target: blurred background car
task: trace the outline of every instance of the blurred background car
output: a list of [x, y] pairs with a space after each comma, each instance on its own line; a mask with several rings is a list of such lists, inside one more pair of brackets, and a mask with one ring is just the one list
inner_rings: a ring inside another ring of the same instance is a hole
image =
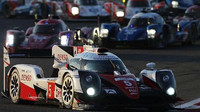
[[179, 33], [178, 34], [184, 33], [184, 38], [187, 40], [182, 44], [188, 44], [192, 45], [196, 43], [196, 42], [200, 37], [200, 12], [199, 14], [200, 10], [200, 6], [196, 5], [194, 5], [190, 7], [185, 11], [184, 16], [178, 16], [173, 19], [173, 25], [178, 27], [177, 28]]
[[[42, 19], [33, 27], [29, 27], [25, 32], [17, 28], [9, 30], [7, 30], [7, 32], [5, 42], [5, 46], [8, 50], [9, 53], [18, 54], [28, 54], [32, 53], [34, 56], [34, 52], [36, 52], [39, 56], [41, 52], [42, 53], [41, 55], [45, 54], [46, 53], [51, 56], [51, 49], [53, 45], [57, 45], [68, 46], [73, 45], [73, 37], [70, 37], [69, 34], [68, 34], [64, 32], [69, 31], [69, 29], [67, 25], [60, 19]], [[59, 35], [60, 33], [60, 37]]]
[[62, 11], [63, 11], [63, 15], [66, 15], [63, 17], [65, 17], [64, 19], [70, 20], [87, 19], [89, 21], [93, 20], [91, 19], [97, 20], [98, 18], [99, 17], [103, 19], [103, 20], [106, 19], [104, 20], [110, 19], [110, 14], [107, 12], [106, 11], [101, 5], [99, 5], [97, 0], [73, 0], [75, 1], [69, 0], [71, 1], [63, 1], [63, 3], [61, 7]]
[[1, 3], [1, 10], [3, 14], [6, 18], [8, 18], [19, 15], [33, 15], [37, 14], [37, 15], [42, 17], [43, 18], [47, 18], [49, 13], [51, 13], [50, 10], [51, 12], [50, 6], [50, 2], [45, 0], [2, 0]]
[[135, 14], [139, 13], [144, 10], [151, 10], [152, 8], [152, 7], [149, 1], [147, 0], [128, 0], [127, 4], [126, 5], [126, 13], [125, 18], [129, 21]]
[[124, 22], [125, 12], [126, 14], [125, 9], [125, 5], [123, 3], [111, 0], [109, 0], [109, 1], [104, 3], [104, 7], [107, 12], [111, 15], [112, 20], [119, 22], [119, 23]]

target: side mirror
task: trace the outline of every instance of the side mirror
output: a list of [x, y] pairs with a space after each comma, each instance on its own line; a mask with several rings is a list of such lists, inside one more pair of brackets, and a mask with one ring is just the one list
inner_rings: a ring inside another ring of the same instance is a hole
[[116, 75], [117, 76], [122, 74], [118, 71], [114, 71], [113, 74], [114, 72], [114, 77]]
[[154, 69], [156, 65], [154, 62], [149, 62], [151, 63], [147, 63], [146, 66], [147, 68]]

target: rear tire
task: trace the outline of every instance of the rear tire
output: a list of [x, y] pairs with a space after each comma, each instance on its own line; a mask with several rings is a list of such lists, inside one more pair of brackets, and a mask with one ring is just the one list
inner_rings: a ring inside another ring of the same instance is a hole
[[72, 77], [68, 74], [64, 77], [62, 85], [62, 91], [61, 89], [62, 94], [63, 106], [68, 109], [72, 109], [73, 102], [74, 96], [74, 85]]
[[9, 94], [11, 99], [13, 103], [20, 103], [20, 81], [19, 74], [17, 70], [18, 69], [14, 69], [12, 72], [12, 73], [9, 80]]

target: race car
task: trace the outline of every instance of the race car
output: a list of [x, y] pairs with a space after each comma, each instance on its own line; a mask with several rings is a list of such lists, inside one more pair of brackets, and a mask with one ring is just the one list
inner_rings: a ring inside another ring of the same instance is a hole
[[17, 15], [33, 15], [37, 14], [37, 15], [42, 17], [43, 18], [47, 18], [49, 13], [51, 13], [50, 4], [48, 1], [42, 0], [2, 0], [1, 3], [2, 5], [1, 10], [5, 17], [9, 18]]
[[95, 20], [99, 17], [103, 19], [109, 19], [110, 15], [106, 12], [104, 8], [98, 4], [97, 0], [75, 0], [73, 1], [65, 1], [63, 2], [63, 6], [61, 6], [64, 14], [65, 14], [68, 20], [86, 19], [90, 19], [90, 20], [94, 19]]
[[[5, 89], [3, 94], [9, 96], [13, 103], [19, 103], [24, 100], [31, 101], [43, 101], [49, 102], [53, 101], [58, 103], [62, 107], [69, 109], [75, 109], [79, 110], [90, 109], [102, 109], [111, 107], [120, 108], [136, 107], [151, 108], [155, 106], [159, 106], [163, 108], [167, 105], [173, 104], [176, 100], [176, 82], [172, 70], [168, 69], [155, 69], [155, 63], [148, 63], [146, 69], [142, 70], [138, 79], [134, 74], [130, 73], [120, 58], [113, 54], [102, 48], [94, 48], [90, 46], [76, 47], [60, 47], [56, 45], [52, 48], [52, 53], [54, 56], [54, 62], [52, 70], [53, 69], [58, 71], [52, 73], [53, 77], [48, 78], [44, 78], [44, 73], [41, 67], [36, 65], [26, 64], [19, 64], [12, 66], [7, 74], [7, 84], [5, 80], [4, 87]], [[9, 65], [9, 58], [5, 47], [4, 50], [4, 66]]]
[[199, 1], [197, 0], [152, 0], [152, 2], [154, 5], [154, 11], [158, 11], [156, 12], [158, 13], [164, 17], [168, 18], [166, 17], [168, 16], [172, 16], [172, 18], [176, 17], [177, 15], [182, 16], [183, 16], [186, 9], [195, 4], [200, 4], [198, 3]]
[[196, 5], [189, 7], [185, 12], [184, 16], [182, 17], [177, 16], [177, 17], [173, 19], [173, 24], [177, 26], [178, 28], [178, 34], [184, 33], [185, 40], [186, 39], [187, 39], [186, 43], [189, 44], [193, 44], [199, 39], [200, 35], [200, 16], [199, 12], [200, 10], [200, 6]]
[[[102, 23], [100, 27], [101, 28], [95, 28], [93, 33], [96, 43], [96, 45], [101, 46], [109, 47], [112, 48], [116, 46], [117, 45], [126, 45], [135, 46], [139, 45], [143, 47], [145, 46], [149, 48], [166, 48], [169, 44], [178, 43], [192, 42], [194, 36], [196, 39], [196, 35], [190, 36], [186, 34], [190, 34], [190, 31], [194, 31], [197, 28], [193, 29], [195, 27], [191, 27], [191, 30], [190, 30], [186, 27], [184, 22], [180, 22], [178, 25], [168, 24], [164, 21], [163, 17], [156, 13], [150, 12], [141, 12], [132, 17], [127, 26], [121, 29], [119, 24], [117, 23]], [[191, 26], [192, 24], [194, 22], [191, 22]], [[192, 32], [195, 33], [197, 32]]]
[[95, 35], [97, 39], [97, 45], [101, 46], [112, 47], [110, 48], [114, 47], [119, 44], [125, 44], [123, 43], [129, 44], [132, 46], [138, 45], [147, 46], [151, 48], [162, 48], [166, 47], [170, 38], [169, 33], [170, 35], [170, 26], [167, 24], [165, 22], [162, 17], [158, 14], [156, 13], [146, 12], [142, 12], [133, 16], [131, 20], [129, 22], [127, 26], [121, 29], [119, 24], [117, 23], [102, 23], [100, 29], [96, 28], [94, 32], [97, 33], [93, 35]]
[[121, 3], [119, 3], [115, 1], [109, 0], [111, 1], [109, 1], [105, 3], [104, 2], [104, 7], [107, 12], [111, 15], [113, 20], [119, 22], [119, 23], [124, 22], [125, 10], [125, 6]]
[[134, 15], [143, 11], [144, 10], [151, 10], [152, 8], [152, 7], [148, 0], [128, 0], [126, 7], [126, 10], [125, 19], [130, 20]]
[[70, 31], [69, 27], [60, 19], [52, 19], [48, 18], [50, 19], [43, 19], [38, 22], [37, 23], [34, 27], [30, 27], [26, 30], [25, 34], [23, 30], [20, 30], [16, 28], [15, 29], [7, 30], [7, 32], [5, 42], [5, 46], [8, 50], [9, 53], [15, 55], [13, 54], [18, 54], [26, 56], [28, 54], [36, 55], [43, 54], [48, 56], [49, 54], [51, 57], [51, 49], [53, 45], [57, 45], [68, 46], [73, 45], [74, 41], [74, 37], [70, 36], [73, 32], [74, 31]]

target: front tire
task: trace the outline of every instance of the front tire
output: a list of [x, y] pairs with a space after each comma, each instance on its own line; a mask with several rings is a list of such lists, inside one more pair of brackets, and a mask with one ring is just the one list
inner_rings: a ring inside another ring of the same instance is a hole
[[158, 48], [163, 49], [161, 48], [166, 48], [167, 44], [167, 39], [165, 34], [161, 33], [160, 36], [156, 41], [156, 48]]
[[198, 33], [197, 35], [197, 29], [195, 25], [194, 26], [194, 23], [190, 29], [188, 37], [188, 44], [191, 45], [195, 45], [197, 38]]
[[18, 69], [14, 69], [10, 77], [9, 84], [9, 94], [11, 99], [13, 103], [19, 103], [20, 101], [20, 81], [19, 74], [17, 70]]
[[67, 74], [63, 80], [62, 87], [62, 97], [63, 105], [65, 108], [72, 109], [72, 107], [74, 96], [74, 85], [72, 77], [68, 74]]

